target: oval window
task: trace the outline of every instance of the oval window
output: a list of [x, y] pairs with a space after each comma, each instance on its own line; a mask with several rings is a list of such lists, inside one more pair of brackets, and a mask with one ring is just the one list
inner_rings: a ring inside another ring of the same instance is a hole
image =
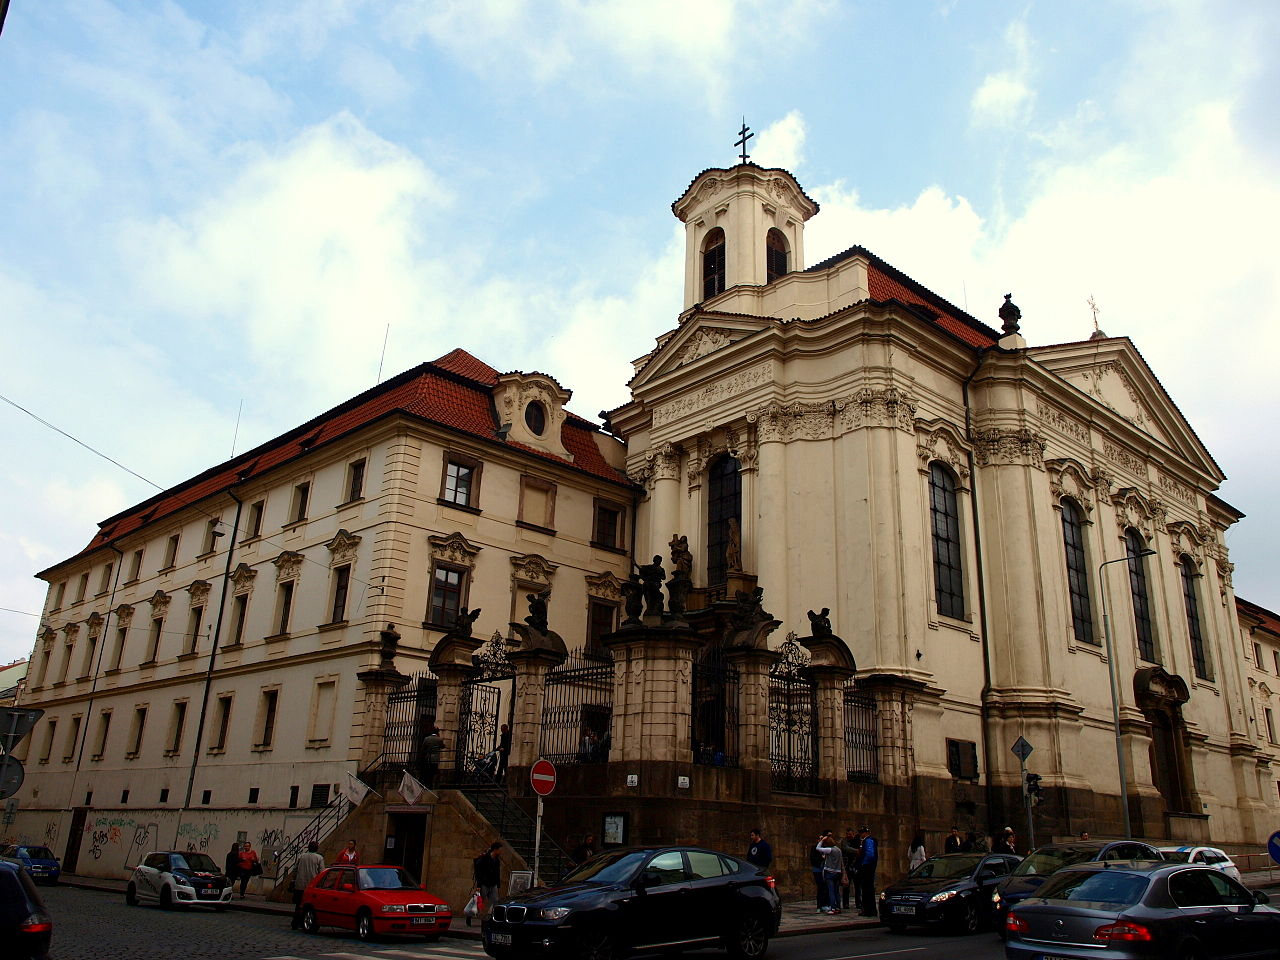
[[542, 403], [538, 401], [532, 401], [525, 408], [525, 419], [527, 427], [536, 435], [541, 436], [546, 428], [546, 412]]

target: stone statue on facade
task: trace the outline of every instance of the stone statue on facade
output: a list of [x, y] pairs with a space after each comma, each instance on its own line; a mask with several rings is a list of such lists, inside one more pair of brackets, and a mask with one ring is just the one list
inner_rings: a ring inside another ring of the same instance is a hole
[[545, 634], [548, 630], [548, 603], [552, 590], [548, 588], [538, 593], [526, 595], [530, 611], [529, 615], [524, 618], [524, 622], [533, 630]]
[[624, 598], [624, 606], [625, 618], [622, 625], [632, 625], [641, 623], [644, 593], [642, 584], [638, 573], [632, 572], [627, 579], [619, 584]]
[[829, 617], [829, 608], [823, 607], [821, 612], [816, 614], [811, 610], [806, 612], [811, 624], [811, 636], [816, 637], [829, 637], [833, 635], [832, 626]]
[[725, 557], [726, 567], [729, 573], [742, 573], [741, 531], [738, 520], [731, 517], [728, 521], [728, 541], [726, 545]]
[[662, 585], [666, 577], [662, 564], [662, 559], [660, 555], [655, 555], [652, 563], [639, 566], [639, 577], [642, 583], [643, 595], [645, 603], [644, 616], [662, 617], [664, 604], [662, 590]]
[[772, 620], [772, 615], [763, 610], [763, 588], [758, 586], [751, 591], [736, 591], [735, 606], [732, 616], [733, 625], [739, 630], [747, 630], [760, 623]]
[[394, 670], [394, 662], [401, 636], [396, 629], [394, 623], [387, 623], [386, 628], [380, 631], [380, 646], [381, 668]]
[[459, 611], [455, 618], [451, 632], [457, 636], [464, 637], [472, 637], [474, 628], [474, 624], [481, 612], [481, 608], [470, 610], [464, 606]]
[[671, 551], [671, 559], [673, 567], [672, 579], [691, 578], [693, 558], [688, 548], [688, 536], [674, 534], [669, 544]]

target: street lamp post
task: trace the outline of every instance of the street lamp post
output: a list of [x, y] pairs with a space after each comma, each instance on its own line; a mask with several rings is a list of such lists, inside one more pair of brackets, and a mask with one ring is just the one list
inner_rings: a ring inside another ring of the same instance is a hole
[[[1098, 568], [1101, 592], [1104, 634], [1107, 655], [1117, 763], [1119, 776], [1120, 796], [1125, 838], [1132, 839], [1132, 832], [1128, 802], [1127, 773], [1122, 741], [1119, 707], [1117, 672], [1108, 611], [1108, 593], [1104, 570], [1106, 565], [1130, 561], [1129, 556], [1102, 562]], [[1148, 549], [1138, 553], [1134, 559], [1154, 555], [1156, 551]]]

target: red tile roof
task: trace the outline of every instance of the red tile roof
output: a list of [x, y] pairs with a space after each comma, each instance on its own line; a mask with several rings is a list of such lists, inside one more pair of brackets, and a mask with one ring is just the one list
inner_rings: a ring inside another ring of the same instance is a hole
[[1259, 628], [1265, 630], [1280, 639], [1280, 615], [1258, 605], [1236, 596], [1237, 612], [1259, 622]]
[[190, 479], [100, 523], [100, 529], [81, 555], [208, 497], [222, 492], [242, 481], [256, 477], [394, 412], [413, 416], [499, 445], [518, 448], [530, 455], [627, 487], [631, 483], [606, 461], [591, 434], [600, 430], [596, 425], [573, 414], [567, 415], [560, 438], [574, 457], [573, 463], [523, 445], [499, 440], [491, 391], [499, 376], [496, 370], [465, 351], [457, 348], [436, 361], [420, 365], [361, 394], [274, 439]]

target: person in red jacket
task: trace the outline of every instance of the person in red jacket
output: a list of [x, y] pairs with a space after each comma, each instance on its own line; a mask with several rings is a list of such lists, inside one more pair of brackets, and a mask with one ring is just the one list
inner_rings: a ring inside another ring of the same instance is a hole
[[247, 887], [251, 878], [261, 872], [258, 855], [248, 840], [242, 844], [238, 860], [240, 887], [240, 898], [244, 899]]
[[359, 855], [355, 839], [348, 839], [346, 847], [337, 856], [335, 863], [340, 864], [357, 864], [359, 861]]

